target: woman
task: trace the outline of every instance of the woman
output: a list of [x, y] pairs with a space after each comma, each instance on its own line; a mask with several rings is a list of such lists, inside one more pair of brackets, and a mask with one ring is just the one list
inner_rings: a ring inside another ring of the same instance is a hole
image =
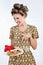
[[12, 46], [16, 46], [23, 49], [24, 51], [25, 52], [21, 55], [15, 56], [10, 56], [9, 60], [9, 64], [7, 65], [36, 65], [36, 63], [33, 55], [30, 50], [30, 46], [34, 49], [38, 48], [37, 47], [37, 39], [39, 36], [38, 37], [38, 32], [36, 27], [32, 25], [28, 25], [25, 21], [25, 19], [27, 16], [28, 9], [26, 5], [25, 7], [23, 4], [16, 3], [16, 5], [15, 3], [12, 9], [11, 13], [14, 19], [17, 24], [16, 26], [12, 26], [10, 30], [10, 34], [11, 44]]

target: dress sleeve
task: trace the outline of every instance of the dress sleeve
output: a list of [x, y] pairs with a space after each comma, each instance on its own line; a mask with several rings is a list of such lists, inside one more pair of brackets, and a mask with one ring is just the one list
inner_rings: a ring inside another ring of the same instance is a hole
[[36, 27], [33, 27], [32, 37], [35, 38], [39, 38], [39, 36], [38, 31]]
[[10, 29], [10, 34], [9, 39], [13, 39], [14, 37], [14, 31], [12, 26]]

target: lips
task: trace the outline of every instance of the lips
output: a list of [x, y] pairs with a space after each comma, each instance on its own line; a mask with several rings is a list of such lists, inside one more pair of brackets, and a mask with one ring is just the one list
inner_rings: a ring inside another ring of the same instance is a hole
[[19, 21], [17, 22], [18, 26], [21, 22]]

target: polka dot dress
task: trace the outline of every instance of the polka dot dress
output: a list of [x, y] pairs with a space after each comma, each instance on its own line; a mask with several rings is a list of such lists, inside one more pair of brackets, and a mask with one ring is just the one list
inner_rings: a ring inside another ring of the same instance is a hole
[[[31, 51], [30, 50], [30, 45], [31, 45], [29, 37], [27, 40], [24, 40], [22, 36], [21, 35], [22, 32], [18, 29], [18, 26], [13, 26], [12, 28], [11, 26], [10, 33], [10, 37], [9, 38], [13, 40], [14, 43], [10, 45], [15, 46], [22, 48], [24, 51], [24, 53], [20, 55], [16, 56], [10, 56], [9, 59], [8, 65], [36, 65], [36, 63], [33, 55]], [[32, 38], [38, 38], [39, 36], [38, 37], [38, 32], [36, 27], [31, 25], [26, 25], [28, 26], [26, 30], [25, 29], [24, 33], [30, 33], [32, 36]]]

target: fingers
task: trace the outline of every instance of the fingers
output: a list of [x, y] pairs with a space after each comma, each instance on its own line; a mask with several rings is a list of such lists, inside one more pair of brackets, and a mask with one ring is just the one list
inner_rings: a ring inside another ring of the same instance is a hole
[[23, 36], [25, 36], [25, 34], [23, 33], [20, 34]]
[[26, 33], [22, 33], [21, 35], [25, 41], [26, 39], [27, 41], [27, 34]]

